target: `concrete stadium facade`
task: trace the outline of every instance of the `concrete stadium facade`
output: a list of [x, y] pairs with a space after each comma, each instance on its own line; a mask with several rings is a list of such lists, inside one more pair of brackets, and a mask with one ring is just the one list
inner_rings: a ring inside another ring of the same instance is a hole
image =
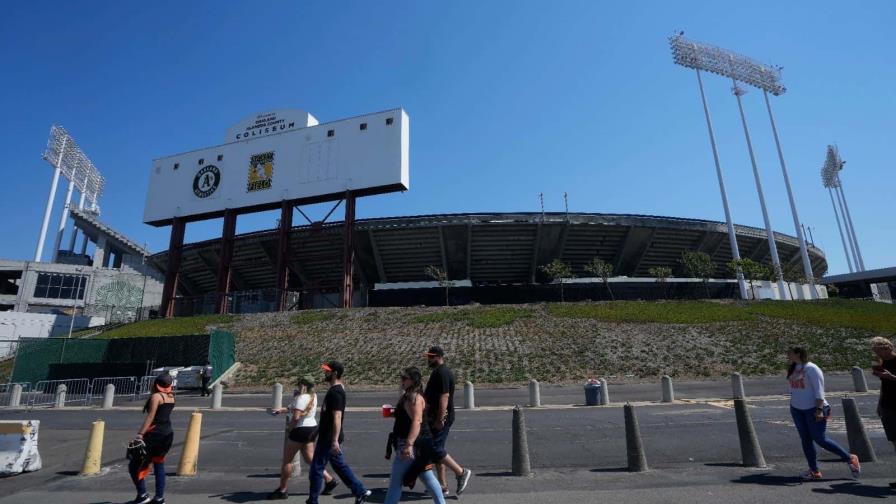
[[[364, 305], [365, 292], [387, 284], [429, 282], [423, 269], [432, 265], [444, 269], [451, 280], [465, 280], [472, 286], [529, 285], [545, 281], [538, 267], [559, 258], [570, 265], [577, 276], [583, 276], [583, 266], [597, 256], [613, 265], [615, 276], [634, 278], [650, 277], [648, 270], [656, 266], [671, 266], [675, 276], [686, 276], [678, 262], [683, 251], [704, 251], [714, 260], [716, 278], [733, 278], [725, 264], [732, 259], [725, 223], [716, 221], [640, 215], [587, 213], [469, 213], [363, 219], [354, 223], [354, 306]], [[321, 293], [338, 292], [341, 284], [344, 223], [334, 222], [292, 227], [289, 236], [288, 290]], [[274, 288], [278, 229], [236, 235], [231, 266], [234, 292]], [[215, 295], [220, 238], [184, 245], [178, 285], [180, 298]], [[763, 228], [734, 225], [741, 256], [770, 265], [769, 247]], [[774, 233], [783, 267], [799, 266], [800, 256], [797, 238], [788, 234]], [[816, 278], [821, 278], [828, 269], [823, 251], [810, 244], [809, 253]], [[150, 256], [150, 261], [163, 272], [167, 268], [167, 251]]]

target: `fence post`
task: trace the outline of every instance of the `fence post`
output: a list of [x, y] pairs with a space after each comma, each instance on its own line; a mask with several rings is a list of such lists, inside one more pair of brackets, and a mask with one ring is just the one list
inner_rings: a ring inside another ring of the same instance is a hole
[[540, 394], [540, 386], [538, 380], [532, 379], [529, 383], [529, 407], [541, 407]]
[[102, 409], [110, 409], [113, 407], [115, 392], [115, 384], [110, 383], [105, 386]]
[[57, 388], [55, 395], [55, 399], [54, 406], [56, 408], [61, 408], [65, 406], [65, 402], [66, 392], [67, 388], [65, 384], [60, 384]]
[[22, 392], [22, 386], [19, 384], [13, 384], [12, 386], [8, 405], [11, 407], [17, 407], [20, 405]]
[[470, 381], [466, 381], [464, 385], [464, 405], [465, 409], [475, 409], [474, 386]]
[[512, 474], [515, 476], [522, 476], [527, 477], [531, 476], [531, 471], [526, 432], [524, 413], [518, 404], [513, 408], [512, 427]]
[[197, 472], [202, 415], [199, 411], [194, 411], [191, 416], [188, 426], [177, 472], [177, 476], [195, 476]]
[[638, 423], [633, 406], [629, 404], [625, 404], [624, 409], [626, 440], [626, 445], [628, 468], [628, 472], [643, 472], [648, 470], [646, 458], [641, 437]]

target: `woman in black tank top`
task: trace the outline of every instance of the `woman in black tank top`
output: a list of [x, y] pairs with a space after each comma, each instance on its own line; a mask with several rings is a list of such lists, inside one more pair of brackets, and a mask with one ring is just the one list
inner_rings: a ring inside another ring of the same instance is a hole
[[[389, 487], [384, 504], [394, 504], [400, 501], [402, 491], [401, 488], [406, 479], [411, 479], [409, 485], [412, 489], [414, 479], [419, 478], [427, 488], [434, 502], [441, 504], [445, 503], [440, 484], [432, 471], [432, 464], [425, 454], [430, 450], [425, 450], [429, 438], [424, 426], [423, 417], [425, 402], [422, 392], [422, 375], [419, 369], [414, 366], [405, 369], [401, 375], [403, 393], [394, 411], [395, 420], [392, 433], [395, 443], [396, 456], [393, 460]], [[416, 478], [406, 478], [416, 473]]]
[[[175, 399], [172, 390], [172, 377], [166, 373], [156, 377], [153, 386], [153, 392], [147, 400], [142, 411], [147, 414], [132, 444], [141, 441], [145, 443], [146, 457], [142, 459], [132, 458], [129, 463], [129, 473], [138, 493], [133, 504], [164, 504], [165, 476], [164, 460], [173, 442], [173, 431], [171, 425], [170, 416], [175, 404]], [[151, 499], [146, 490], [145, 478], [149, 472], [151, 464], [155, 477], [155, 497]]]

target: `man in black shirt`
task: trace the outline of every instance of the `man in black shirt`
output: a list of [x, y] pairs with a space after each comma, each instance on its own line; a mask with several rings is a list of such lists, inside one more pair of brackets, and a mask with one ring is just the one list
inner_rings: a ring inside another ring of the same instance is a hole
[[462, 468], [446, 451], [445, 446], [450, 429], [454, 421], [454, 404], [453, 399], [455, 388], [455, 382], [453, 374], [444, 362], [444, 350], [438, 346], [433, 346], [425, 354], [429, 366], [432, 370], [424, 392], [424, 396], [426, 400], [426, 410], [425, 419], [430, 429], [434, 446], [434, 458], [438, 468], [437, 475], [443, 489], [443, 494], [447, 496], [448, 492], [445, 474], [445, 467], [450, 468], [455, 474], [457, 482], [456, 493], [461, 494], [465, 489], [472, 474], [470, 470]]
[[[896, 354], [893, 343], [885, 337], [876, 337], [871, 340], [871, 347], [878, 360], [878, 364], [872, 367], [872, 373], [881, 380], [880, 396], [877, 411], [883, 425], [887, 439], [896, 447]], [[889, 486], [896, 489], [896, 482], [892, 482]]]
[[[323, 472], [328, 462], [343, 482], [350, 487], [355, 498], [355, 504], [363, 504], [371, 494], [355, 476], [350, 468], [344, 460], [341, 445], [344, 440], [343, 423], [346, 404], [346, 397], [344, 387], [341, 379], [345, 368], [339, 361], [331, 361], [321, 366], [325, 373], [325, 380], [330, 386], [321, 408], [318, 439], [309, 469], [309, 479], [310, 483], [308, 504], [317, 504], [323, 485]], [[334, 486], [332, 481], [326, 490], [331, 491]]]

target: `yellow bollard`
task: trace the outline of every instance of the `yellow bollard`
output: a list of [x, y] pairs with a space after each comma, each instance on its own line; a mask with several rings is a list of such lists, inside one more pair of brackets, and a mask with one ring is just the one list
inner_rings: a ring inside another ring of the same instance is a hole
[[104, 420], [97, 420], [93, 422], [85, 454], [83, 465], [80, 474], [82, 476], [98, 474], [101, 470], [101, 465], [104, 431]]
[[184, 442], [183, 449], [177, 471], [177, 476], [195, 476], [197, 472], [198, 457], [202, 415], [199, 411], [194, 411], [191, 416]]

